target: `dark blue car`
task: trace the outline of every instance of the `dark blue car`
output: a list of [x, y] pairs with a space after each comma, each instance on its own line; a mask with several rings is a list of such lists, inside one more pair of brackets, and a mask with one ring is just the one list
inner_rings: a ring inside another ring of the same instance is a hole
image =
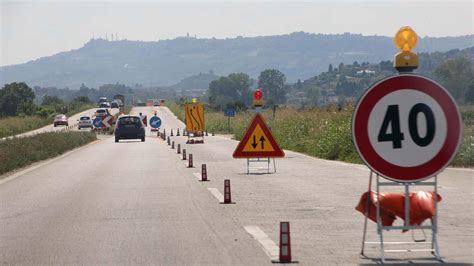
[[125, 115], [127, 116], [121, 116], [116, 123], [115, 128], [115, 142], [119, 142], [120, 139], [141, 139], [142, 143], [145, 141], [145, 128], [139, 116]]

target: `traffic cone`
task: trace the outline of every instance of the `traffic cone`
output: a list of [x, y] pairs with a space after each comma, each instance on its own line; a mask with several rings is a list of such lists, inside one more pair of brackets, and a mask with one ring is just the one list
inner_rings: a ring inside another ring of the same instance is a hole
[[207, 177], [207, 173], [206, 164], [202, 164], [202, 170], [201, 177], [201, 181], [208, 181]]
[[292, 260], [291, 252], [290, 231], [290, 227], [289, 222], [280, 222], [280, 235], [279, 256], [279, 261], [282, 263], [290, 263]]
[[182, 160], [186, 160], [187, 159], [186, 156], [186, 149], [183, 149], [183, 153]]
[[180, 131], [178, 127], [176, 136], [180, 136]]
[[193, 168], [193, 158], [192, 154], [189, 154], [188, 167], [189, 168]]
[[175, 147], [175, 143], [176, 142], [172, 141], [171, 149], [174, 149]]
[[177, 146], [177, 154], [180, 154], [181, 152], [181, 147], [179, 143]]
[[229, 179], [225, 179], [224, 182], [224, 204], [228, 204], [232, 203], [231, 196], [231, 192], [230, 181]]

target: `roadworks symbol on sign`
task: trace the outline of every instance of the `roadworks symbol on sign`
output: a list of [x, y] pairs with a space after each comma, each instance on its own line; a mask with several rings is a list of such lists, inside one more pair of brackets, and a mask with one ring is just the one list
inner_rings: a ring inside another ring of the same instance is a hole
[[233, 158], [247, 158], [270, 157], [284, 157], [284, 153], [282, 149], [281, 149], [271, 133], [262, 116], [258, 113], [257, 113], [236, 149], [233, 154]]

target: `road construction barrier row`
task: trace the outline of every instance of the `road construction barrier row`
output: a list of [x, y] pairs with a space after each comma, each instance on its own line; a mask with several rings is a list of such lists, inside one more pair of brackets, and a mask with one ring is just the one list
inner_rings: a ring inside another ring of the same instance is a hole
[[[287, 263], [296, 262], [292, 260], [291, 240], [290, 235], [290, 225], [288, 221], [284, 222], [280, 222], [279, 231], [279, 255], [278, 260], [274, 260], [271, 262]], [[186, 149], [181, 146], [181, 143], [175, 143], [175, 141], [171, 139], [171, 136], [180, 136], [180, 131], [178, 127], [175, 135], [172, 129], [170, 131], [170, 135], [166, 137], [166, 131], [164, 128], [162, 132], [158, 132], [158, 137], [164, 141], [165, 139], [167, 144], [172, 149], [176, 148], [176, 152], [183, 161], [187, 161], [186, 168], [194, 168], [193, 156], [192, 152], [188, 154]], [[232, 201], [231, 188], [231, 184], [230, 179], [224, 179], [224, 190], [223, 201], [222, 198], [219, 200], [221, 204], [236, 204]], [[203, 163], [201, 166], [201, 175], [199, 181], [202, 182], [206, 182], [210, 181], [208, 177], [208, 172], [207, 165]], [[189, 134], [186, 130], [182, 130], [182, 136], [189, 136]], [[204, 136], [208, 136], [208, 132], [203, 132]], [[211, 134], [214, 136], [214, 133]]]

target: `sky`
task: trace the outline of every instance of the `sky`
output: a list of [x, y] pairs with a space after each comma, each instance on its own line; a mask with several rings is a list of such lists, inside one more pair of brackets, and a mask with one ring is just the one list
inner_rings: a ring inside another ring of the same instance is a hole
[[278, 35], [299, 31], [328, 34], [348, 32], [369, 35], [393, 36], [401, 26], [409, 25], [421, 36], [441, 37], [473, 34], [473, 1], [360, 1], [267, 1], [263, 2], [249, 1], [228, 1], [224, 0], [208, 2], [194, 1], [175, 1], [171, 2], [153, 1], [54, 1], [16, 1], [0, 0], [1, 26], [1, 49], [0, 66], [22, 63], [61, 52], [80, 48], [93, 37], [116, 36], [130, 40], [155, 41], [183, 36], [188, 33], [199, 38], [224, 38]]

